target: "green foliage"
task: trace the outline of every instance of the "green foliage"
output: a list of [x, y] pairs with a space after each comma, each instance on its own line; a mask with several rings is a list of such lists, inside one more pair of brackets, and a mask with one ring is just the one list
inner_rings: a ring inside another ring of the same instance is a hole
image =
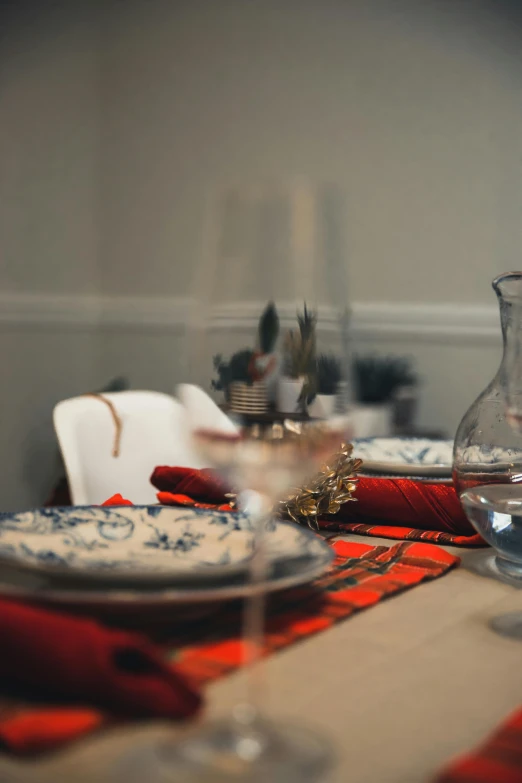
[[308, 340], [313, 341], [315, 348], [315, 335], [317, 320], [317, 314], [307, 309], [306, 302], [302, 314], [297, 313], [297, 317], [301, 338], [303, 342]]
[[[248, 347], [236, 352], [227, 360], [223, 358], [222, 354], [218, 354], [213, 357], [213, 365], [217, 375], [212, 381], [212, 388], [227, 393], [230, 384], [234, 382], [241, 382], [251, 386], [254, 381], [256, 352]], [[261, 316], [258, 327], [258, 340], [260, 352], [264, 354], [272, 353], [279, 334], [279, 320], [276, 308], [273, 302], [269, 302]]]
[[410, 360], [405, 357], [390, 357], [367, 356], [365, 357], [355, 357], [353, 364], [353, 376], [356, 398], [359, 402], [373, 404], [389, 402], [398, 388], [407, 385], [414, 385], [418, 382]]
[[308, 310], [305, 303], [303, 312], [297, 314], [299, 330], [289, 330], [286, 336], [284, 354], [284, 367], [285, 373], [289, 378], [311, 377], [315, 375], [316, 339], [316, 326], [317, 318], [316, 314]]
[[342, 376], [341, 364], [338, 358], [332, 354], [320, 354], [317, 359], [316, 366], [317, 394], [335, 395]]
[[316, 372], [316, 332], [317, 314], [308, 309], [305, 302], [302, 314], [297, 312], [298, 330], [289, 330], [286, 336], [284, 350], [284, 371], [287, 376], [294, 379], [305, 378], [299, 401], [300, 406], [305, 410], [307, 405], [311, 402], [317, 393]]
[[242, 382], [252, 386], [253, 380], [251, 373], [252, 361], [254, 354], [253, 350], [249, 349], [242, 349], [232, 355], [229, 361], [225, 361], [220, 353], [213, 357], [213, 362], [214, 368], [217, 374], [217, 378], [212, 381], [212, 388], [219, 391], [226, 391], [232, 382]]
[[266, 307], [260, 319], [258, 330], [259, 345], [260, 351], [264, 354], [272, 353], [274, 349], [279, 333], [279, 319], [276, 308], [272, 301]]

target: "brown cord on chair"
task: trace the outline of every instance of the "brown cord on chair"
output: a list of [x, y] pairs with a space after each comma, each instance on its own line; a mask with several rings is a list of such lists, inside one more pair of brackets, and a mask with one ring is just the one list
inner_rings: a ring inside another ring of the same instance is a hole
[[115, 458], [119, 457], [120, 453], [120, 446], [122, 430], [122, 422], [112, 402], [99, 393], [87, 393], [85, 396], [93, 397], [105, 403], [109, 408], [115, 427], [115, 432], [112, 452], [112, 456]]

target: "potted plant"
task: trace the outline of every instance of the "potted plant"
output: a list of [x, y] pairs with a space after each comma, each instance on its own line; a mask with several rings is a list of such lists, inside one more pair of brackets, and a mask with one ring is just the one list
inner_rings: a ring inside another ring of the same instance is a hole
[[268, 397], [272, 403], [275, 399], [279, 369], [279, 361], [275, 349], [279, 334], [280, 327], [278, 314], [274, 302], [269, 302], [261, 316], [258, 327], [257, 347], [253, 357], [253, 374], [264, 381]]
[[335, 411], [335, 403], [339, 385], [342, 377], [341, 364], [338, 358], [332, 354], [322, 354], [317, 357], [315, 374], [316, 388], [316, 394], [312, 403], [309, 407], [310, 415], [319, 418], [327, 418], [333, 415]]
[[317, 315], [308, 309], [305, 303], [303, 312], [297, 314], [298, 330], [288, 330], [284, 345], [283, 374], [278, 383], [277, 407], [279, 411], [285, 413], [296, 413], [299, 409], [306, 410], [307, 405], [315, 395], [316, 330]]
[[356, 404], [354, 408], [354, 437], [368, 437], [376, 435], [385, 436], [391, 434], [392, 430], [394, 400], [397, 392], [407, 381], [413, 378], [410, 361], [403, 357], [389, 357], [367, 356], [365, 357], [355, 357], [353, 364], [353, 381]]
[[224, 392], [226, 400], [231, 410], [244, 413], [265, 413], [268, 406], [265, 384], [257, 376], [255, 370], [255, 352], [251, 349], [245, 348], [233, 354], [228, 361], [223, 359], [222, 355], [218, 354], [213, 359], [214, 367], [217, 373], [217, 378], [212, 381], [212, 388]]

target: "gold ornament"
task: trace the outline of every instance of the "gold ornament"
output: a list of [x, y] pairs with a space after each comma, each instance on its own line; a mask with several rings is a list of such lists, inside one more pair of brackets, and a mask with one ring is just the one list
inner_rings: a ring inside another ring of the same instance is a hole
[[307, 524], [312, 530], [319, 530], [318, 519], [324, 515], [336, 514], [344, 503], [357, 500], [353, 495], [357, 486], [357, 479], [356, 475], [362, 464], [362, 460], [352, 458], [353, 446], [349, 444], [343, 444], [340, 450], [312, 481], [307, 486], [296, 491], [288, 498], [280, 503], [279, 512], [290, 517], [293, 521], [302, 524]]

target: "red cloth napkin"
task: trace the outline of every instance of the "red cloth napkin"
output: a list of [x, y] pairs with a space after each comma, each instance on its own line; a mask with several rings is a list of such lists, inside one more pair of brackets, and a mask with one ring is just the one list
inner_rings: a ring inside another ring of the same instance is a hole
[[230, 491], [216, 472], [210, 469], [198, 470], [180, 467], [159, 466], [155, 468], [150, 479], [151, 483], [160, 491], [180, 493], [188, 496], [197, 501], [208, 503], [221, 503], [226, 502], [226, 493]]
[[[338, 515], [320, 521], [320, 527], [326, 530], [386, 537], [397, 539], [420, 540], [465, 546], [482, 546], [486, 544], [474, 530], [464, 514], [453, 485], [431, 484], [404, 479], [390, 479], [360, 477], [355, 496], [356, 502], [345, 503]], [[160, 503], [168, 505], [190, 505], [205, 507], [214, 504], [226, 504], [226, 489], [214, 472], [164, 466], [155, 469], [151, 477], [152, 484], [160, 490], [157, 497]]]
[[[120, 718], [143, 717], [173, 718], [189, 717], [198, 711], [202, 700], [192, 687], [166, 663], [162, 655], [141, 635], [108, 629], [91, 620], [77, 618], [8, 601], [0, 601], [0, 684], [15, 692], [18, 700], [25, 697], [31, 701], [31, 707], [0, 716], [0, 743], [16, 753], [35, 752], [59, 746], [65, 741], [89, 732], [107, 722], [107, 712]], [[34, 708], [35, 700], [65, 701], [73, 705], [60, 708]], [[102, 505], [133, 505], [118, 493]]]
[[180, 467], [159, 466], [153, 471], [150, 481], [159, 491], [157, 495], [158, 501], [164, 505], [188, 505], [206, 508], [216, 506], [223, 510], [229, 510], [230, 506], [228, 502], [227, 494], [230, 490], [215, 471], [208, 469], [199, 470]]
[[459, 759], [448, 767], [437, 779], [436, 783], [521, 783], [522, 779], [522, 708], [509, 717], [491, 737], [481, 746], [473, 752]]
[[95, 712], [80, 704], [106, 710], [122, 718], [156, 717], [173, 719], [191, 716], [197, 712], [201, 704], [200, 697], [183, 678], [170, 667], [153, 645], [140, 635], [106, 628], [94, 621], [2, 600], [0, 604], [0, 681], [18, 694], [25, 694], [32, 699], [63, 700], [75, 707], [57, 715], [58, 723], [42, 721], [40, 711], [5, 722], [0, 718], [0, 739], [13, 750], [24, 750], [28, 742], [34, 746], [36, 732], [43, 732], [42, 742], [47, 748], [54, 735], [59, 742], [66, 724], [70, 731], [70, 717], [81, 725], [94, 726], [103, 719]]
[[453, 486], [439, 483], [433, 484], [405, 479], [392, 479], [360, 477], [356, 492], [357, 502], [346, 503], [336, 517], [324, 523], [325, 529], [360, 533], [401, 539], [405, 538], [466, 546], [485, 546], [485, 542], [475, 531], [463, 511], [457, 494]]
[[102, 502], [102, 506], [120, 506], [124, 505], [129, 506], [135, 505], [129, 500], [124, 498], [120, 493], [116, 493], [116, 494], [112, 496], [103, 503]]
[[[125, 633], [106, 631], [95, 623], [7, 604], [18, 613], [13, 620], [17, 631], [13, 643], [11, 634], [7, 634], [12, 670], [30, 687], [32, 699], [30, 705], [2, 683], [0, 690], [0, 741], [13, 752], [26, 754], [52, 749], [106, 726], [113, 720], [118, 706], [118, 714], [166, 715], [171, 717], [197, 709], [198, 701], [191, 691], [179, 690], [181, 675], [198, 687], [230, 673], [243, 664], [241, 608], [232, 602], [215, 606], [203, 623], [192, 616], [185, 624], [181, 619], [162, 629], [162, 657], [159, 666], [155, 651], [146, 646], [145, 670], [152, 654], [153, 673], [135, 674], [141, 666], [141, 654], [136, 667], [135, 653], [144, 651], [142, 638]], [[336, 557], [329, 569], [312, 584], [278, 593], [269, 601], [265, 627], [264, 654], [268, 655], [329, 628], [353, 614], [425, 581], [440, 577], [458, 564], [459, 558], [438, 547], [416, 542], [402, 542], [389, 547], [359, 542], [336, 541], [333, 546]], [[47, 706], [35, 706], [35, 689], [40, 693], [46, 675]], [[165, 673], [164, 665], [172, 666], [177, 675]], [[69, 698], [66, 706], [57, 702], [60, 695]], [[100, 709], [109, 704], [110, 713]], [[6, 632], [0, 623], [0, 634]], [[121, 495], [115, 501], [121, 504]]]

